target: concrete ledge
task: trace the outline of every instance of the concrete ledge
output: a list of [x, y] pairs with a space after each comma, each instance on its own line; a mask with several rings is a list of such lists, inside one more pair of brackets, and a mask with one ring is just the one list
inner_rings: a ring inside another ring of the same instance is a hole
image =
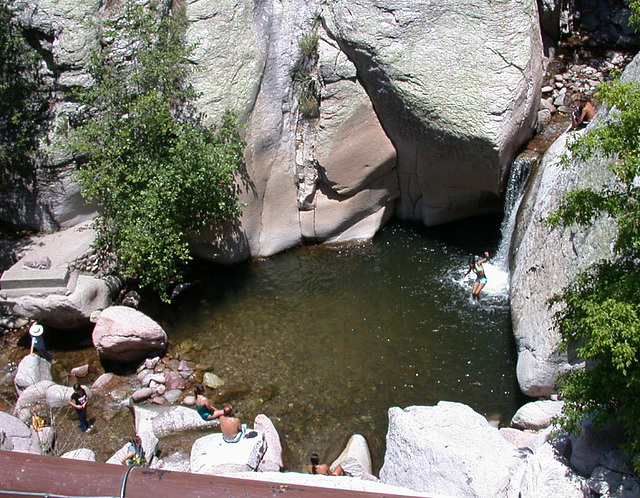
[[68, 268], [34, 269], [26, 269], [19, 263], [5, 271], [0, 278], [0, 286], [3, 290], [22, 289], [49, 288], [61, 288], [65, 289], [69, 280], [70, 273]]

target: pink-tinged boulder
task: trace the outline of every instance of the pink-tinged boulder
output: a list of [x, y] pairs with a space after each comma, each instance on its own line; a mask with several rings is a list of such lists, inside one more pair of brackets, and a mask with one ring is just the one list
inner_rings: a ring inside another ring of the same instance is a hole
[[166, 386], [168, 390], [182, 390], [186, 388], [186, 384], [180, 373], [176, 372], [170, 372], [166, 374]]
[[89, 366], [90, 365], [86, 364], [81, 366], [73, 368], [70, 372], [72, 376], [74, 376], [78, 378], [82, 378], [87, 376], [89, 372]]
[[102, 312], [95, 326], [92, 337], [95, 346], [101, 358], [124, 363], [131, 363], [149, 356], [155, 356], [164, 352], [167, 346], [167, 335], [160, 325], [144, 314], [132, 308], [123, 306], [112, 306]]
[[260, 414], [256, 416], [254, 423], [254, 429], [264, 435], [266, 443], [266, 451], [258, 467], [259, 472], [280, 472], [284, 466], [282, 458], [282, 446], [279, 435], [272, 421], [265, 414]]

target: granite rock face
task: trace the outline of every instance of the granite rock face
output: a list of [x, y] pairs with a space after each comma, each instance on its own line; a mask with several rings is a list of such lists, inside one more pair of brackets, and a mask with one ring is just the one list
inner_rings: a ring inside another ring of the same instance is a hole
[[386, 131], [398, 153], [398, 172], [401, 193], [396, 213], [402, 218], [421, 220], [427, 225], [443, 223], [488, 209], [501, 190], [509, 166], [518, 148], [531, 136], [537, 110], [542, 71], [542, 46], [535, 2], [523, 1], [487, 5], [473, 1], [415, 2], [397, 2], [379, 3], [363, 0], [329, 2], [328, 31], [352, 61]]
[[[532, 177], [521, 206], [512, 244], [510, 298], [513, 329], [518, 351], [517, 376], [521, 390], [531, 397], [548, 396], [554, 392], [558, 375], [572, 368], [579, 368], [583, 364], [572, 351], [562, 353], [556, 348], [560, 338], [553, 323], [553, 311], [546, 302], [571, 282], [574, 276], [594, 262], [612, 256], [612, 243], [615, 237], [615, 227], [608, 217], [597, 218], [589, 227], [549, 227], [543, 222], [557, 206], [560, 200], [569, 190], [580, 187], [597, 189], [613, 180], [613, 174], [607, 169], [608, 161], [597, 156], [585, 162], [571, 161], [570, 168], [564, 168], [559, 161], [567, 151], [567, 141], [584, 130], [562, 134], [546, 152], [539, 167]], [[640, 62], [637, 56], [626, 68], [622, 78], [627, 81], [640, 81]], [[590, 128], [605, 119], [608, 112], [607, 108], [600, 108]]]
[[[392, 214], [433, 225], [494, 209], [504, 184], [507, 169], [518, 148], [531, 136], [537, 115], [543, 52], [535, 0], [489, 3], [474, 0], [437, 2], [375, 1], [236, 1], [230, 4], [204, 0], [186, 3], [187, 41], [195, 45], [193, 83], [200, 96], [197, 105], [213, 125], [227, 108], [237, 111], [246, 127], [245, 167], [236, 176], [245, 210], [241, 216], [224, 227], [212, 227], [192, 242], [195, 255], [230, 264], [254, 256], [268, 256], [304, 242], [344, 242], [371, 238]], [[114, 15], [117, 5], [105, 6], [93, 0], [36, 0], [26, 5], [21, 17], [38, 38], [47, 57], [46, 79], [56, 91], [52, 104], [51, 143], [73, 111], [69, 88], [92, 84], [85, 70], [90, 50], [96, 43], [96, 34], [86, 21]], [[91, 215], [95, 208], [83, 204], [72, 176], [73, 160], [63, 149], [48, 146], [46, 164], [39, 165], [23, 190], [12, 192], [0, 214], [13, 224], [42, 229], [71, 225]], [[310, 52], [302, 49], [304, 40], [316, 37], [319, 48]], [[312, 80], [314, 89], [310, 100], [303, 90]], [[46, 165], [46, 181], [37, 174]], [[26, 202], [30, 209], [17, 209]]]

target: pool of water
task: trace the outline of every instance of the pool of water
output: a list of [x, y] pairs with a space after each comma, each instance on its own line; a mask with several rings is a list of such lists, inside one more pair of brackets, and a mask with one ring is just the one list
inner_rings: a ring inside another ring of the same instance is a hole
[[228, 268], [204, 265], [197, 270], [198, 280], [171, 305], [148, 312], [167, 329], [172, 347], [219, 375], [237, 395], [233, 401], [242, 418], [250, 423], [259, 412], [272, 419], [284, 443], [287, 469], [299, 470], [311, 452], [317, 452], [327, 461], [338, 455], [351, 433], [363, 434], [369, 442], [376, 473], [382, 465], [389, 407], [434, 404], [441, 400], [463, 402], [490, 418], [507, 422], [524, 400], [518, 388], [515, 373], [516, 352], [511, 329], [506, 276], [495, 264], [487, 267], [489, 282], [480, 305], [470, 301], [470, 279], [464, 276], [468, 255], [495, 249], [499, 240], [499, 219], [483, 218], [435, 229], [391, 223], [371, 243], [347, 247], [303, 247], [266, 259]]

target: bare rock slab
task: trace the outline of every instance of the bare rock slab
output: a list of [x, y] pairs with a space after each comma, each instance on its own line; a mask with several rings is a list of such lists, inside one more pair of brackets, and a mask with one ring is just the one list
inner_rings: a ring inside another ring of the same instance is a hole
[[490, 497], [510, 496], [508, 490], [511, 485], [512, 476], [522, 473], [523, 457], [521, 451], [504, 439], [496, 428], [492, 427], [485, 418], [466, 405], [449, 402], [441, 402], [436, 406], [412, 406], [405, 409], [394, 407], [389, 410], [389, 427], [387, 435], [387, 450], [384, 463], [380, 473], [380, 480], [384, 483], [438, 495]]
[[264, 435], [259, 433], [255, 438], [243, 438], [236, 443], [225, 443], [220, 432], [197, 439], [192, 448], [190, 458], [190, 465], [192, 473], [218, 475], [256, 470], [266, 450]]

